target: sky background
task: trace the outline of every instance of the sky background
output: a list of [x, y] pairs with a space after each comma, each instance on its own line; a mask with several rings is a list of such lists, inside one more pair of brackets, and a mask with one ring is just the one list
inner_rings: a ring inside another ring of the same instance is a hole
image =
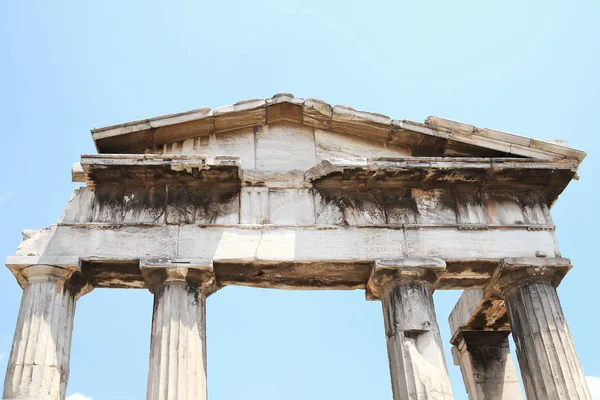
[[[378, 1], [265, 1], [250, 2], [58, 1], [0, 1], [0, 169], [0, 256], [13, 255], [21, 239], [20, 230], [45, 227], [56, 221], [76, 185], [70, 182], [70, 167], [82, 154], [95, 152], [89, 129], [207, 106], [214, 108], [249, 98], [265, 98], [282, 91], [385, 114], [397, 119], [423, 120], [431, 114], [541, 139], [564, 139], [589, 153], [580, 170], [581, 180], [572, 182], [552, 210], [563, 255], [572, 259], [575, 266], [558, 290], [586, 376], [600, 377], [597, 295], [600, 278], [597, 205], [600, 161], [599, 117], [600, 1]], [[210, 400], [392, 399], [380, 303], [365, 301], [363, 291], [333, 292], [294, 292], [227, 287], [208, 298], [208, 381]], [[153, 295], [144, 290], [99, 289], [81, 298], [77, 305], [68, 392], [72, 400], [141, 400], [145, 398]], [[0, 267], [0, 371], [6, 367], [22, 290], [7, 269]], [[437, 315], [444, 343], [450, 341], [447, 318], [460, 292], [436, 292]], [[451, 364], [450, 345], [445, 345], [447, 362], [456, 399], [467, 399], [458, 367]], [[600, 392], [600, 378], [595, 378], [596, 393]]]

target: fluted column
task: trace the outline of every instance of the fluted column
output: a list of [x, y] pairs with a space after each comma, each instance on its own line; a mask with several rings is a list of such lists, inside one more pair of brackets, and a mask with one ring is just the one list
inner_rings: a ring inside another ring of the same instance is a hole
[[506, 301], [518, 358], [524, 384], [528, 399], [552, 400], [557, 399], [591, 399], [580, 363], [555, 289], [547, 279], [529, 281], [514, 287], [506, 293]]
[[8, 364], [4, 387], [3, 399], [42, 400], [61, 400], [65, 398], [69, 374], [70, 352], [76, 298], [83, 293], [83, 286], [75, 285], [68, 281], [73, 273], [73, 269], [46, 265], [31, 265], [18, 271], [18, 278], [24, 287], [11, 353]]
[[504, 287], [504, 294], [526, 395], [529, 400], [582, 399], [591, 399], [580, 363], [575, 348], [555, 287], [565, 272], [560, 270], [571, 266], [560, 266], [558, 261], [544, 261], [532, 262], [530, 266], [522, 261], [509, 260], [500, 281]]
[[166, 267], [145, 275], [155, 282], [149, 285], [154, 294], [154, 306], [149, 370], [147, 392], [147, 400], [207, 400], [206, 330], [206, 298], [214, 288], [212, 276], [205, 268], [194, 268]]
[[393, 260], [377, 262], [369, 284], [369, 295], [380, 298], [382, 302], [393, 395], [395, 400], [408, 399], [452, 399], [453, 397], [432, 297], [435, 272], [445, 269], [444, 260]]
[[470, 400], [516, 400], [523, 399], [521, 388], [514, 363], [510, 352], [508, 339], [509, 331], [462, 331], [455, 336], [452, 350], [455, 364], [460, 366], [461, 371], [467, 392]]

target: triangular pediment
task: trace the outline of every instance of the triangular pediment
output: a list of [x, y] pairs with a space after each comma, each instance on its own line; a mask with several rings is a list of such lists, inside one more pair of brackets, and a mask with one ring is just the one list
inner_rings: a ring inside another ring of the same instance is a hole
[[[384, 115], [356, 110], [345, 106], [332, 106], [320, 100], [296, 98], [289, 94], [279, 94], [270, 99], [245, 101], [212, 110], [205, 108], [183, 113], [164, 116], [92, 130], [92, 135], [99, 153], [152, 153], [207, 154], [214, 151], [229, 155], [247, 151], [276, 151], [290, 152], [290, 145], [302, 150], [304, 136], [311, 132], [318, 162], [318, 152], [327, 153], [328, 158], [338, 156], [343, 158], [354, 157], [398, 157], [403, 156], [426, 157], [492, 157], [527, 158], [543, 160], [575, 159], [579, 162], [586, 156], [584, 152], [559, 144], [525, 137], [492, 129], [484, 128], [436, 117], [428, 117], [424, 123], [402, 120], [394, 120]], [[279, 140], [266, 132], [292, 135], [292, 140]], [[272, 142], [262, 150], [257, 134], [265, 139]]]

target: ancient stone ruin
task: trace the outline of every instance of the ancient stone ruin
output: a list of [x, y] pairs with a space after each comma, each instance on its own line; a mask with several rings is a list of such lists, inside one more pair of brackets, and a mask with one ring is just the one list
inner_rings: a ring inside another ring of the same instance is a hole
[[435, 290], [466, 289], [449, 318], [455, 364], [459, 364], [470, 399], [519, 399], [523, 397], [507, 340], [512, 333], [527, 399], [591, 399], [555, 288], [572, 266], [559, 250], [549, 209], [575, 175], [585, 154], [558, 142], [542, 141], [434, 117], [418, 123], [279, 93], [271, 99], [246, 101], [213, 110], [203, 109], [93, 130], [92, 136], [99, 154], [83, 155], [72, 171], [73, 181], [84, 183], [73, 194], [57, 223], [41, 230], [25, 231], [23, 242], [6, 263], [22, 287], [23, 295], [4, 386], [3, 399], [64, 399], [68, 380], [71, 339], [76, 299], [96, 288], [146, 288], [155, 294], [147, 399], [207, 399], [205, 314], [207, 297], [227, 284], [280, 289], [365, 290], [367, 300], [381, 300], [394, 399], [452, 399], [452, 394], [431, 292]]

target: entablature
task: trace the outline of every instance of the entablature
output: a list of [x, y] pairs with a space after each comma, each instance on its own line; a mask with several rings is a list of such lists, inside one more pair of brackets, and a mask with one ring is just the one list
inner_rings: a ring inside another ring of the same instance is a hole
[[22, 265], [75, 265], [81, 262], [95, 287], [145, 287], [139, 271], [139, 260], [144, 258], [170, 260], [172, 265], [185, 264], [186, 260], [203, 260], [212, 264], [218, 281], [222, 285], [244, 285], [261, 287], [311, 289], [364, 289], [375, 262], [379, 260], [417, 259], [434, 257], [444, 260], [446, 267], [436, 285], [438, 289], [485, 288], [506, 257], [540, 257], [551, 259], [561, 256], [552, 231], [534, 231], [509, 227], [486, 230], [460, 230], [455, 227], [425, 226], [414, 229], [403, 227], [312, 227], [253, 225], [207, 226], [185, 225], [145, 225], [129, 226], [78, 224], [74, 225], [56, 225], [35, 235], [28, 235], [19, 248], [16, 256], [8, 257], [7, 264], [12, 271], [19, 271]]
[[487, 190], [504, 189], [521, 190], [525, 189], [536, 190], [544, 194], [547, 205], [551, 205], [575, 175], [578, 164], [572, 160], [543, 161], [531, 159], [499, 158], [416, 157], [391, 158], [387, 157], [346, 160], [326, 160], [305, 172], [306, 179], [319, 188], [384, 188], [454, 189]]
[[82, 155], [80, 163], [73, 166], [72, 175], [74, 182], [85, 182], [87, 186], [96, 187], [103, 185], [117, 185], [143, 187], [148, 188], [154, 186], [179, 184], [188, 186], [213, 185], [225, 182], [234, 182], [239, 185], [241, 175], [239, 156], [230, 156], [216, 157], [211, 160], [204, 156], [141, 154], [92, 154], [90, 155]]
[[218, 156], [213, 159], [203, 156], [157, 155], [83, 155], [78, 180], [85, 180], [89, 187], [77, 189], [59, 221], [60, 224], [94, 223], [107, 224], [259, 224], [313, 226], [331, 225], [352, 226], [418, 226], [427, 225], [455, 226], [461, 229], [487, 229], [491, 227], [517, 225], [531, 229], [553, 230], [549, 207], [574, 174], [575, 163], [569, 160], [545, 161], [525, 159], [431, 158], [410, 157], [394, 158], [377, 158], [323, 161], [307, 171], [269, 171], [240, 169], [238, 156]]

